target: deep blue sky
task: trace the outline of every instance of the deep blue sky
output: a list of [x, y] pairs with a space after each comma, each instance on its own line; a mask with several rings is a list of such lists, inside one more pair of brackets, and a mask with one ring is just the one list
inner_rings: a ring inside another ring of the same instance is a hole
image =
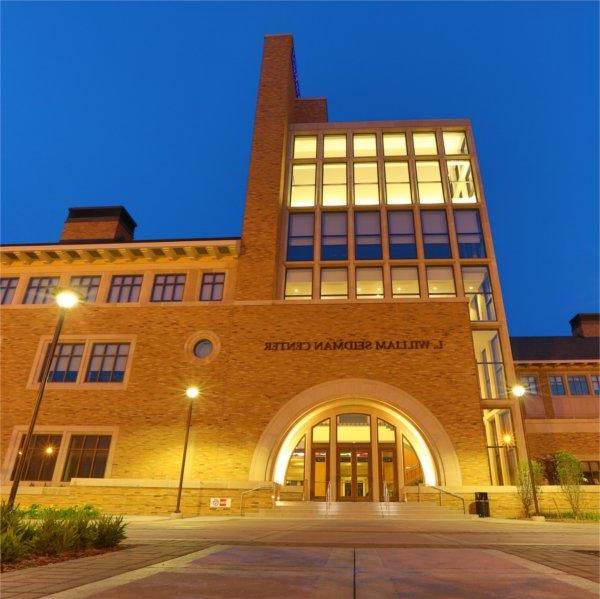
[[87, 3], [2, 3], [2, 242], [56, 241], [69, 206], [123, 203], [138, 222], [137, 238], [236, 235], [240, 232], [262, 40], [264, 33], [294, 33], [302, 96], [327, 96], [331, 121], [469, 117], [473, 121], [512, 334], [569, 334], [567, 320], [578, 311], [597, 311], [599, 282], [598, 237], [598, 6], [595, 2], [419, 3]]

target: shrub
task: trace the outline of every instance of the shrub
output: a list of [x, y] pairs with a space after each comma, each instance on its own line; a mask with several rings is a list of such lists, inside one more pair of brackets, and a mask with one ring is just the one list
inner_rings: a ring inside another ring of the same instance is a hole
[[28, 517], [34, 519], [41, 519], [48, 515], [52, 515], [60, 518], [64, 518], [80, 514], [83, 514], [93, 518], [100, 516], [100, 511], [96, 508], [88, 504], [81, 506], [71, 506], [67, 507], [49, 506], [44, 507], [38, 504], [31, 504], [23, 513]]
[[584, 479], [580, 462], [571, 454], [564, 451], [560, 451], [555, 454], [556, 471], [562, 492], [570, 506], [575, 518], [578, 519], [580, 512], [581, 485], [584, 483]]
[[126, 537], [125, 532], [126, 524], [123, 520], [123, 516], [108, 516], [104, 515], [99, 517], [95, 522], [95, 535], [94, 546], [97, 548], [112, 548], [118, 546], [121, 541]]
[[[517, 488], [517, 492], [521, 501], [525, 518], [529, 518], [531, 514], [531, 509], [533, 502], [533, 484], [535, 484], [535, 490], [538, 497], [540, 493], [540, 487], [542, 480], [542, 469], [539, 463], [535, 461], [528, 462], [526, 461], [520, 461], [518, 467]], [[534, 480], [532, 485], [529, 463], [533, 471]]]
[[2, 563], [11, 563], [25, 558], [31, 553], [31, 546], [14, 528], [10, 527], [0, 532], [0, 552]]

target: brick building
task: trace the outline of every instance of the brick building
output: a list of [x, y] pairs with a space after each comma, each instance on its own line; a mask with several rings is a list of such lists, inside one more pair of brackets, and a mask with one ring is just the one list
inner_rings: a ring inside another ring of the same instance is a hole
[[[489, 223], [470, 121], [445, 120], [329, 123], [325, 98], [299, 98], [291, 36], [266, 36], [259, 85], [242, 238], [136, 240], [134, 220], [123, 206], [70, 209], [59, 243], [2, 246], [2, 485], [6, 492], [18, 458], [27, 460], [18, 501], [64, 503], [87, 501], [121, 512], [169, 512], [174, 505], [188, 403], [183, 390], [197, 384], [203, 393], [194, 403], [183, 503], [185, 513], [209, 513], [209, 497], [231, 497], [236, 510], [245, 496], [250, 508], [270, 503], [274, 482], [278, 497], [315, 501], [400, 501], [437, 486], [472, 499], [473, 490], [488, 491], [497, 514], [515, 512], [515, 474], [518, 460], [526, 455], [524, 429], [535, 456], [567, 448], [598, 473], [598, 329], [588, 336], [595, 316], [580, 315], [576, 325], [585, 335], [554, 346], [536, 339], [509, 338]], [[25, 457], [19, 455], [57, 315], [51, 292], [60, 287], [76, 288], [86, 300], [68, 313], [53, 361], [32, 448]], [[528, 386], [525, 429], [519, 402], [509, 391], [524, 377]], [[547, 394], [556, 372], [564, 378], [565, 397]]]

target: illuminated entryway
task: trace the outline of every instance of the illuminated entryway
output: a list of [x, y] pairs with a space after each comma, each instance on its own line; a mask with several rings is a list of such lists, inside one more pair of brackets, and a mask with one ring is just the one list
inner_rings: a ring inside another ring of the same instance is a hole
[[429, 483], [435, 475], [431, 454], [418, 429], [400, 414], [392, 414], [372, 406], [366, 405], [358, 400], [355, 404], [348, 402], [343, 405], [322, 406], [307, 421], [305, 425], [294, 433], [296, 440], [281, 482], [283, 495], [288, 498], [323, 501], [329, 496], [332, 500], [354, 502], [377, 501], [388, 497], [390, 501], [399, 501], [402, 487], [414, 485], [425, 482], [425, 470], [411, 440], [417, 438], [420, 451], [430, 475]]

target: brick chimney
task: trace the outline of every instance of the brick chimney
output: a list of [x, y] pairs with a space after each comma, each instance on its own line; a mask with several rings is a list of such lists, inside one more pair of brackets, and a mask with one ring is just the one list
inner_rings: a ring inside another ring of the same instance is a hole
[[137, 225], [126, 209], [122, 206], [101, 206], [97, 207], [86, 207], [70, 208], [61, 236], [60, 241], [65, 243], [75, 241], [111, 241], [120, 242], [133, 240], [134, 232]]
[[574, 336], [586, 338], [587, 337], [600, 337], [600, 313], [578, 313], [569, 321], [571, 326], [572, 334]]

